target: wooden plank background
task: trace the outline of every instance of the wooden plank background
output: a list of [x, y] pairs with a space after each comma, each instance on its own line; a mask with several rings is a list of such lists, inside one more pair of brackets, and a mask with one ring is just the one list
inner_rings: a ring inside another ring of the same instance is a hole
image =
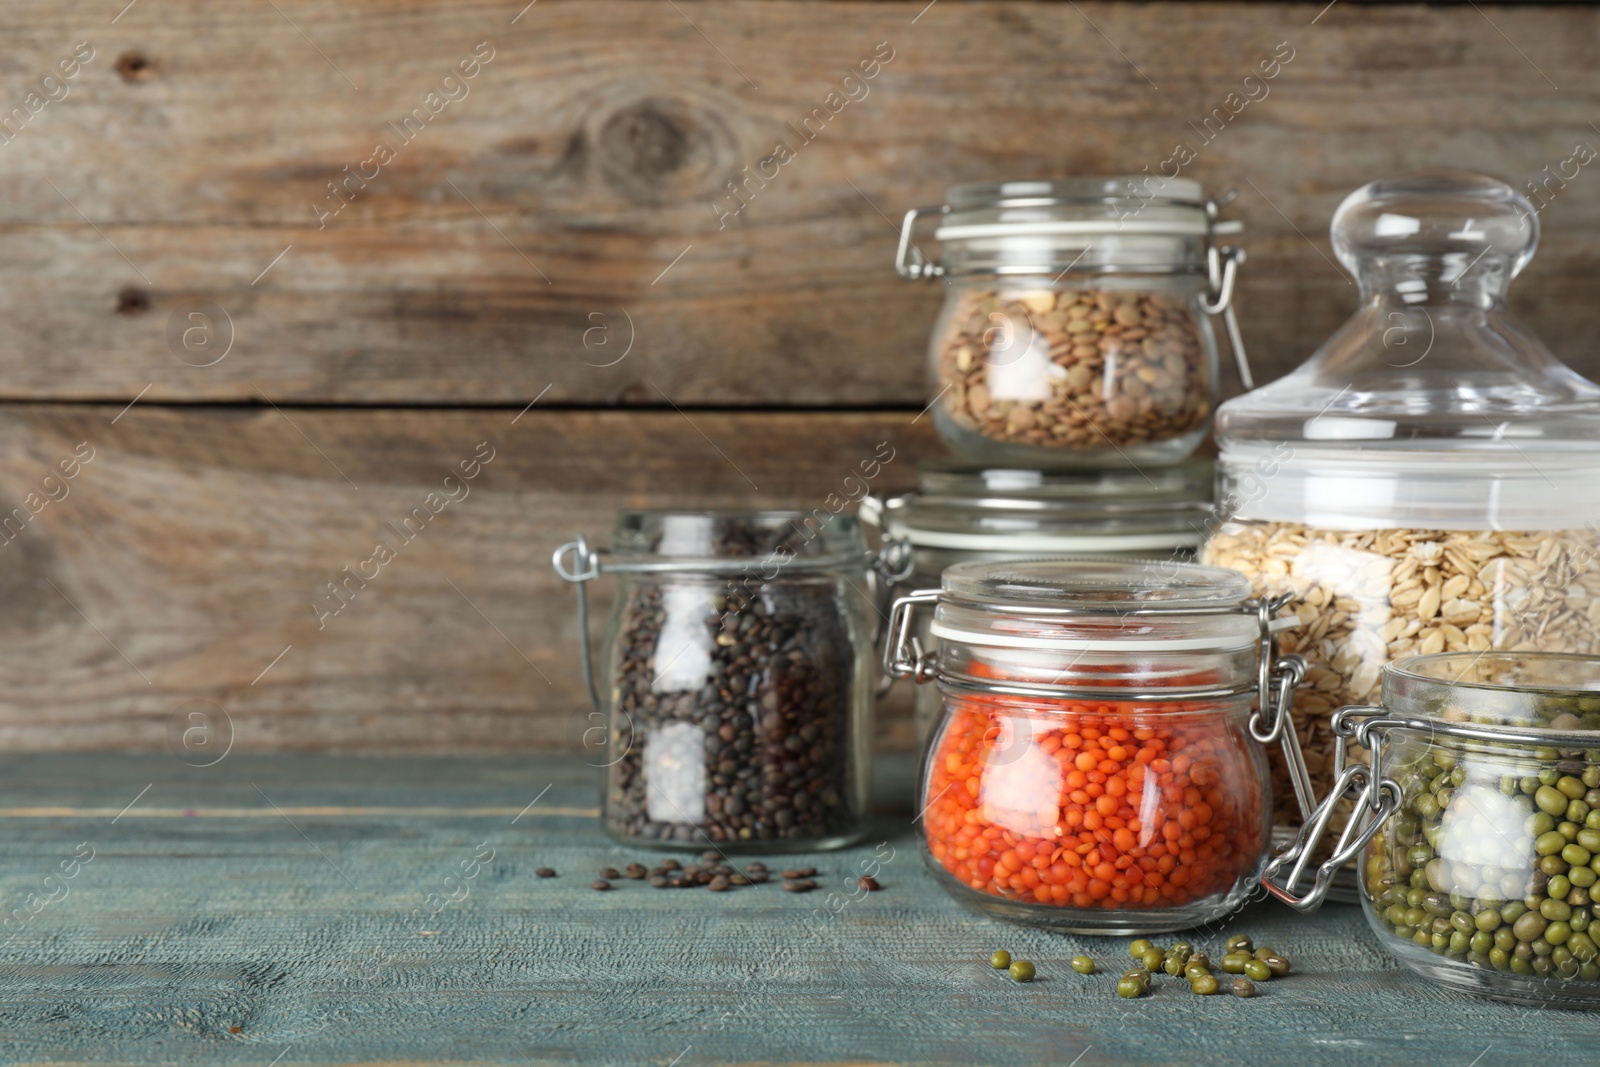
[[[548, 575], [548, 553], [575, 529], [602, 536], [617, 508], [633, 504], [818, 502], [880, 440], [898, 447], [884, 487], [906, 484], [916, 458], [937, 450], [923, 418], [922, 350], [941, 292], [893, 276], [894, 220], [957, 181], [1157, 169], [1180, 141], [1200, 148], [1188, 173], [1216, 191], [1235, 187], [1249, 254], [1238, 301], [1262, 379], [1295, 365], [1350, 312], [1357, 293], [1330, 259], [1326, 222], [1344, 193], [1373, 177], [1433, 164], [1485, 170], [1524, 186], [1600, 140], [1599, 9], [1586, 6], [1131, 3], [545, 0], [523, 2], [124, 0], [69, 5], [18, 0], [0, 12], [0, 115], [14, 118], [0, 145], [0, 502], [19, 504], [82, 441], [96, 457], [6, 548], [8, 654], [0, 664], [0, 741], [13, 748], [158, 746], [189, 700], [226, 708], [243, 746], [358, 749], [560, 747], [580, 697], [569, 592]], [[1548, 200], [1543, 250], [1516, 286], [1513, 304], [1558, 354], [1597, 375], [1595, 282], [1600, 183], [1587, 167]], [[485, 440], [499, 450], [473, 491], [321, 632], [309, 606], [319, 590]], [[722, 227], [724, 184], [760, 159], [875, 49], [892, 56], [854, 101]], [[1294, 53], [1270, 88], [1205, 145], [1194, 128], [1282, 44]], [[391, 129], [475, 53], [488, 58], [407, 144]], [[327, 185], [369, 160], [380, 140], [396, 151], [334, 216]], [[40, 81], [73, 52], [93, 54], [65, 83]]]

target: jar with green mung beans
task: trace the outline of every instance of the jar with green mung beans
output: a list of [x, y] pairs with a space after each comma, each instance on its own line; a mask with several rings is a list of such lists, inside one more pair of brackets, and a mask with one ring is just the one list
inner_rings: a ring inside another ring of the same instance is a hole
[[[1340, 767], [1338, 783], [1289, 850], [1269, 863], [1262, 880], [1273, 893], [1301, 910], [1315, 909], [1337, 867], [1358, 858], [1363, 906], [1384, 946], [1411, 969], [1445, 986], [1519, 1003], [1600, 1009], [1600, 782], [1600, 657], [1534, 652], [1443, 653], [1401, 660], [1383, 669], [1381, 706], [1343, 708], [1334, 716]], [[1307, 890], [1302, 891], [1316, 841], [1341, 799], [1357, 812]], [[1370, 763], [1343, 764], [1350, 741], [1369, 749]]]

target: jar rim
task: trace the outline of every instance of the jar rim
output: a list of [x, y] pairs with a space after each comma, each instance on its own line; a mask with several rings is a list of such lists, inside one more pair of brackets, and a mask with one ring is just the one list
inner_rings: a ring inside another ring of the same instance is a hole
[[[1588, 726], [1574, 712], [1574, 706], [1593, 719], [1600, 710], [1600, 656], [1590, 654], [1507, 650], [1478, 652], [1447, 652], [1403, 658], [1383, 666], [1381, 715], [1401, 715], [1390, 723], [1400, 729], [1462, 739], [1543, 745], [1560, 748], [1600, 748], [1600, 727]], [[1455, 702], [1441, 704], [1437, 699], [1463, 692], [1478, 694], [1480, 707], [1461, 707]], [[1587, 684], [1573, 685], [1555, 679], [1581, 675]], [[1595, 702], [1594, 709], [1582, 708], [1578, 701]], [[1573, 721], [1556, 725], [1566, 713]], [[1471, 671], [1479, 677], [1464, 677]]]
[[[1100, 658], [1134, 656], [1226, 658], [1257, 649], [1262, 638], [1261, 619], [1247, 608], [1252, 587], [1242, 574], [1222, 568], [1172, 561], [1035, 558], [957, 563], [944, 570], [930, 631], [940, 639], [939, 660], [946, 663], [946, 651], [965, 647], [1008, 660], [1020, 668], [1024, 660], [1042, 655], [1060, 660], [1052, 669], [1054, 688], [1081, 674], [1092, 677], [1104, 669]], [[1254, 670], [1235, 667], [1238, 676], [1222, 683], [1249, 688], [1257, 683]], [[1197, 667], [1191, 660], [1185, 670], [1214, 670], [1217, 665]], [[1269, 622], [1269, 630], [1297, 620], [1287, 619]]]
[[[1143, 174], [965, 183], [950, 187], [946, 194], [952, 211], [1008, 206], [1046, 206], [1051, 204], [1102, 203], [1136, 200], [1204, 208], [1206, 201], [1201, 184], [1197, 180]], [[1145, 183], [1147, 190], [1152, 180], [1160, 183], [1160, 193], [1142, 196], [1137, 191], [1138, 183]]]
[[869, 556], [858, 517], [850, 513], [808, 512], [792, 508], [681, 507], [626, 509], [616, 515], [611, 554], [617, 562], [610, 569], [646, 561], [666, 566], [716, 563], [735, 568], [752, 568], [768, 565], [810, 570], [863, 565]]
[[918, 465], [918, 488], [884, 500], [863, 500], [861, 519], [920, 548], [1015, 554], [1107, 554], [1130, 551], [1150, 552], [1195, 547], [1206, 537], [1205, 516], [1210, 514], [1214, 475], [1210, 461], [1191, 461], [1151, 472], [1149, 479], [1133, 471], [1059, 471], [975, 466], [952, 461], [929, 461]]
[[1214, 271], [1215, 236], [1241, 232], [1240, 220], [1217, 220], [1217, 203], [1206, 198], [1198, 181], [1145, 174], [975, 183], [954, 186], [947, 191], [948, 203], [926, 212], [942, 217], [934, 236], [944, 244], [943, 272], [950, 275], [1046, 276], [1056, 284], [1063, 275], [1139, 275], [1208, 278]]
[[[1384, 670], [1396, 676], [1456, 689], [1579, 697], [1588, 696], [1600, 698], [1600, 656], [1580, 653], [1500, 650], [1480, 652], [1453, 651], [1406, 657], [1387, 664]], [[1468, 681], [1439, 675], [1455, 666], [1458, 675], [1475, 665], [1485, 669], [1500, 665], [1503, 670], [1511, 670], [1530, 663], [1570, 669], [1582, 665], [1594, 668], [1593, 684], [1586, 686], [1561, 685], [1545, 683], [1534, 685], [1512, 682]]]
[[1225, 568], [1178, 561], [1148, 562], [1034, 558], [1012, 561], [973, 561], [951, 565], [941, 575], [941, 595], [964, 606], [984, 606], [1001, 613], [1064, 615], [1081, 614], [1111, 615], [1232, 613], [1239, 611], [1252, 592], [1249, 580], [1239, 572]]

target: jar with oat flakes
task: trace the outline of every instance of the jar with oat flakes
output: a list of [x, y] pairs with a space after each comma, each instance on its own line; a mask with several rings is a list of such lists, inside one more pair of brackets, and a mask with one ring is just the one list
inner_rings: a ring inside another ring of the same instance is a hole
[[1245, 572], [1259, 595], [1294, 591], [1301, 626], [1282, 634], [1283, 647], [1308, 659], [1308, 675], [1294, 703], [1295, 722], [1320, 796], [1332, 785], [1335, 740], [1330, 721], [1339, 706], [1374, 702], [1383, 666], [1401, 656], [1460, 651], [1600, 652], [1600, 388], [1561, 363], [1507, 310], [1505, 289], [1534, 253], [1540, 228], [1532, 204], [1510, 186], [1485, 176], [1432, 171], [1374, 182], [1347, 197], [1331, 223], [1334, 252], [1360, 283], [1361, 308], [1306, 364], [1283, 379], [1228, 403], [1218, 413], [1220, 522], [1201, 559]]
[[[1230, 301], [1242, 250], [1217, 245], [1218, 235], [1237, 232], [1238, 224], [1217, 220], [1218, 202], [1204, 198], [1198, 182], [1142, 176], [964, 185], [949, 190], [949, 204], [909, 211], [904, 220], [896, 265], [903, 278], [941, 278], [947, 298], [934, 327], [929, 353], [932, 420], [949, 449], [968, 462], [998, 466], [1124, 468], [1177, 462], [1188, 456], [1207, 433], [1217, 398], [1217, 348], [1210, 317], [1222, 315], [1246, 386], [1250, 379]], [[940, 262], [929, 261], [912, 241], [915, 225], [925, 215], [939, 215]]]

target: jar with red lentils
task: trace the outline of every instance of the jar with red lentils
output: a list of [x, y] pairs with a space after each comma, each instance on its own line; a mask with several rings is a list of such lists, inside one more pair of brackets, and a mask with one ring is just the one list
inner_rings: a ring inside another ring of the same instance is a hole
[[[959, 564], [944, 570], [940, 589], [915, 592], [896, 601], [884, 662], [890, 673], [938, 684], [943, 708], [925, 749], [918, 801], [925, 858], [939, 883], [961, 903], [997, 918], [1078, 933], [1148, 934], [1189, 928], [1227, 915], [1246, 900], [1262, 867], [1269, 842], [1273, 801], [1263, 745], [1283, 744], [1303, 808], [1312, 804], [1288, 709], [1305, 665], [1297, 657], [1276, 657], [1274, 633], [1297, 620], [1277, 617], [1290, 598], [1253, 599], [1248, 581], [1235, 571], [1176, 562], [1026, 560]], [[932, 604], [936, 650], [929, 654], [915, 635], [918, 605]]]

